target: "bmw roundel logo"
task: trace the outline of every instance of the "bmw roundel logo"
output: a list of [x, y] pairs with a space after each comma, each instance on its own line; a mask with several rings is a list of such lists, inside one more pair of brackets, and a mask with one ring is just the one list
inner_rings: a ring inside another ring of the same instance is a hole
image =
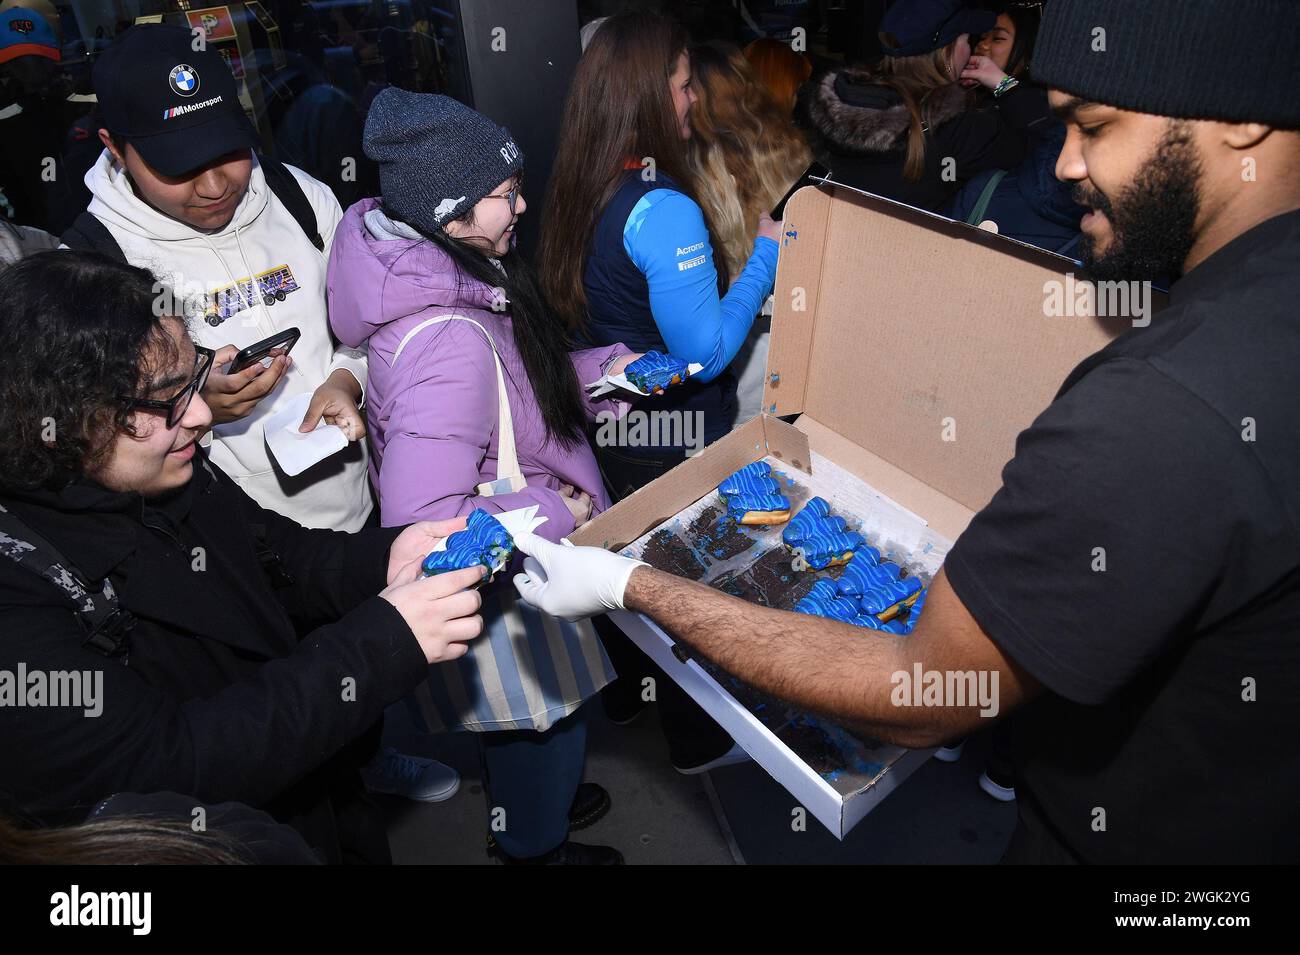
[[172, 89], [181, 96], [191, 96], [198, 90], [200, 81], [197, 73], [193, 67], [187, 64], [179, 64], [172, 69], [169, 76], [169, 83]]

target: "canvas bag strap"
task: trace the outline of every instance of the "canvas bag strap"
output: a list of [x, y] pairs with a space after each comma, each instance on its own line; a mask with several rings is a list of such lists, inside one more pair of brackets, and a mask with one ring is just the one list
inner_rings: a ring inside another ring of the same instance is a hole
[[393, 366], [397, 362], [406, 345], [417, 335], [430, 326], [449, 321], [465, 321], [475, 326], [483, 333], [493, 352], [496, 371], [498, 394], [498, 452], [496, 480], [479, 484], [475, 490], [482, 496], [491, 496], [523, 490], [526, 485], [518, 464], [513, 421], [502, 363], [493, 338], [486, 328], [475, 320], [462, 315], [450, 314], [426, 319], [409, 331], [402, 339], [393, 355]]
[[998, 186], [1007, 174], [1007, 170], [998, 169], [993, 173], [981, 192], [976, 204], [965, 220], [969, 224], [978, 226], [984, 219], [987, 209]]

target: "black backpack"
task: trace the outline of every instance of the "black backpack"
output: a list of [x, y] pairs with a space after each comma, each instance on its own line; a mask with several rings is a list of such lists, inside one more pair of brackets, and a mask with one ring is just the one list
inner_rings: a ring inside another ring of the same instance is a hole
[[[272, 192], [286, 208], [318, 251], [324, 252], [324, 241], [319, 231], [314, 211], [300, 183], [282, 162], [259, 155], [258, 159], [268, 186]], [[119, 245], [105, 225], [88, 211], [82, 211], [61, 237], [62, 244], [73, 250], [98, 252], [125, 264], [126, 259]]]
[[[83, 646], [109, 657], [121, 657], [124, 664], [130, 648], [129, 635], [136, 621], [131, 612], [121, 607], [113, 586], [107, 578], [94, 585], [53, 545], [0, 503], [0, 557], [7, 557], [23, 568], [53, 584], [67, 597], [86, 634]], [[285, 567], [281, 557], [264, 541], [265, 525], [253, 524], [250, 528], [255, 555], [273, 588], [291, 587], [297, 580]], [[215, 480], [210, 463], [203, 457], [202, 466]]]
[[86, 634], [83, 645], [106, 656], [124, 656], [128, 649], [129, 633], [135, 622], [129, 611], [121, 608], [111, 583], [106, 579], [100, 583], [97, 590], [59, 552], [56, 548], [0, 504], [0, 554], [11, 559], [24, 568], [54, 584], [69, 600]]

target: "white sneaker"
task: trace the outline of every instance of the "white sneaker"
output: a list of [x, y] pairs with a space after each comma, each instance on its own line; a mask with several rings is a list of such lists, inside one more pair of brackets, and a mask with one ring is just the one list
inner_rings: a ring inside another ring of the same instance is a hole
[[996, 800], [1003, 802], [1011, 802], [1016, 800], [1016, 793], [1014, 787], [1009, 787], [994, 781], [985, 770], [980, 776], [978, 782], [980, 789]]
[[960, 759], [964, 748], [965, 741], [963, 740], [954, 745], [942, 747], [936, 750], [933, 755], [933, 758], [945, 762], [955, 762]]
[[436, 760], [403, 754], [388, 746], [363, 769], [362, 776], [368, 790], [374, 793], [395, 795], [417, 801], [438, 802], [451, 798], [459, 790], [460, 776], [454, 769]]
[[683, 775], [695, 775], [726, 766], [749, 761], [752, 757], [738, 744], [733, 744], [732, 748], [718, 758], [702, 764], [686, 767], [674, 766], [677, 772]]

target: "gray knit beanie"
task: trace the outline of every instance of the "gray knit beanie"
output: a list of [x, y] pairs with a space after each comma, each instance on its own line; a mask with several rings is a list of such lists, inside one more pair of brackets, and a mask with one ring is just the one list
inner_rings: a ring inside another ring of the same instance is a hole
[[409, 92], [392, 86], [376, 95], [367, 116], [363, 144], [366, 155], [379, 164], [380, 187], [385, 204], [404, 221], [427, 232], [437, 232], [521, 170], [525, 158], [508, 131], [476, 111], [447, 96]]
[[1300, 128], [1300, 2], [1293, 0], [1052, 0], [1047, 1], [1029, 69], [1037, 82], [1089, 100], [1139, 112], [1179, 118], [1263, 123], [1284, 128]]

